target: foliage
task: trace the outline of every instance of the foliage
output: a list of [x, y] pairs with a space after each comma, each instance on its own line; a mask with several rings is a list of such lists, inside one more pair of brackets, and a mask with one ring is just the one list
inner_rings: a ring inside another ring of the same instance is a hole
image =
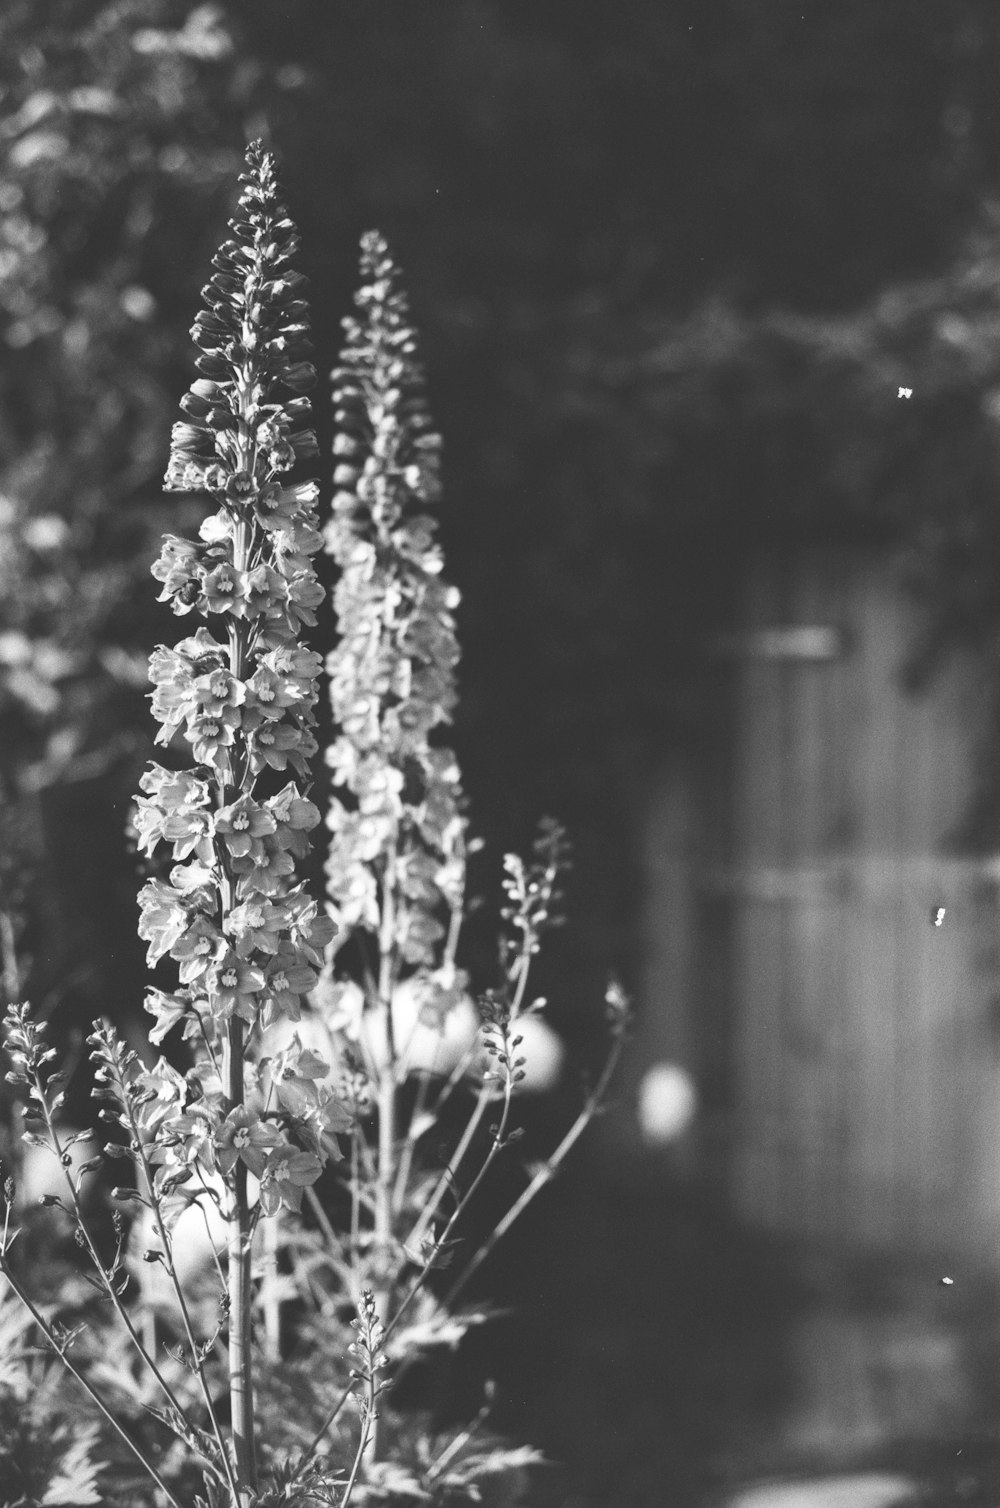
[[103, 1464], [93, 1454], [98, 1434], [97, 1426], [74, 1421], [74, 1401], [65, 1395], [65, 1372], [28, 1345], [31, 1317], [10, 1291], [0, 1293], [0, 1481], [6, 1492], [4, 1501], [8, 1508], [37, 1503], [41, 1506], [100, 1504]]

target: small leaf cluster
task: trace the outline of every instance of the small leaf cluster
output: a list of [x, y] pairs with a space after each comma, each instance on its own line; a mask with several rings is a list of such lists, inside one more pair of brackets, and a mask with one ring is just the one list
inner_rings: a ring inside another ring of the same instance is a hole
[[542, 935], [562, 923], [561, 905], [563, 898], [560, 882], [569, 866], [570, 850], [564, 829], [553, 818], [543, 818], [540, 823], [531, 858], [528, 862], [515, 853], [505, 854], [503, 885], [505, 900], [500, 912], [508, 928], [508, 936], [500, 949], [506, 963], [521, 955], [531, 957], [537, 953]]

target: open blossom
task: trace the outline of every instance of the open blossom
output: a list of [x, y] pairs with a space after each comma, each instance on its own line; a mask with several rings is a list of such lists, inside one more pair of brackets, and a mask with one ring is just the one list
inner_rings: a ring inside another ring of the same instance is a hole
[[244, 1106], [238, 1106], [228, 1114], [216, 1133], [215, 1142], [218, 1165], [224, 1173], [230, 1172], [237, 1161], [241, 1159], [255, 1176], [260, 1177], [267, 1166], [269, 1150], [281, 1145], [281, 1136], [277, 1129], [262, 1121]]
[[285, 1146], [278, 1149], [268, 1160], [261, 1183], [260, 1194], [261, 1206], [265, 1213], [272, 1213], [282, 1205], [297, 1211], [301, 1210], [303, 1191], [315, 1182], [322, 1170], [322, 1160], [316, 1153]]
[[214, 832], [232, 859], [255, 858], [263, 856], [265, 850], [264, 839], [276, 833], [277, 824], [273, 814], [264, 806], [258, 804], [248, 795], [244, 794], [231, 804], [218, 810], [214, 820]]
[[[243, 1064], [214, 1098], [204, 1088], [215, 1061], [206, 1058], [189, 1071], [193, 1104], [224, 1118], [213, 1134], [219, 1167], [228, 1174], [240, 1160], [260, 1177], [277, 1151], [283, 1156], [267, 1197], [296, 1204], [321, 1165], [317, 1152], [294, 1147], [273, 1126], [226, 1099], [236, 1081], [250, 1087], [255, 1072], [245, 1053], [256, 1029], [282, 1014], [298, 1020], [301, 997], [313, 988], [334, 924], [303, 891], [296, 872], [320, 815], [288, 774], [306, 780], [317, 745], [314, 731], [320, 656], [298, 640], [324, 596], [312, 562], [321, 545], [316, 484], [291, 475], [298, 462], [317, 454], [306, 390], [312, 385], [304, 279], [292, 266], [299, 239], [279, 197], [273, 159], [256, 143], [249, 147], [239, 206], [217, 256], [193, 330], [199, 375], [182, 401], [185, 417], [173, 428], [167, 488], [204, 494], [212, 501], [195, 542], [168, 535], [152, 571], [164, 600], [183, 616], [194, 612], [209, 620], [173, 647], [159, 646], [151, 657], [152, 711], [160, 726], [156, 741], [195, 767], [174, 772], [155, 764], [142, 778], [136, 823], [142, 852], [153, 855], [165, 844], [178, 862], [169, 882], [150, 880], [140, 896], [141, 927], [150, 966], [169, 959], [180, 977], [177, 991], [153, 990], [147, 998], [159, 1038], [180, 1023], [193, 1041], [214, 1037], [218, 1057], [239, 1052]], [[192, 1109], [181, 1095], [173, 1109], [178, 1120]]]
[[180, 937], [175, 941], [170, 950], [170, 955], [179, 965], [179, 976], [182, 983], [189, 984], [200, 983], [223, 951], [224, 943], [218, 928], [213, 920], [203, 914], [193, 917]]

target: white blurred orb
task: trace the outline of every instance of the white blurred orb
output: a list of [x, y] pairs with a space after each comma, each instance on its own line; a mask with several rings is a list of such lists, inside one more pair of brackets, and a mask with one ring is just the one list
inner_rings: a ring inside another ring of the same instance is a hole
[[530, 1014], [519, 1018], [513, 1023], [512, 1036], [522, 1038], [513, 1055], [525, 1060], [520, 1070], [525, 1076], [515, 1087], [518, 1093], [539, 1094], [548, 1091], [558, 1082], [565, 1064], [566, 1050], [563, 1040], [539, 1014]]
[[[480, 1022], [475, 1006], [467, 994], [444, 990], [432, 979], [413, 976], [397, 984], [392, 995], [393, 1040], [396, 1058], [406, 1070], [447, 1076], [474, 1045]], [[368, 1009], [361, 1017], [359, 1040], [371, 1068], [376, 1076], [388, 1059], [387, 1026], [384, 1013], [377, 1009]]]
[[263, 1031], [261, 1042], [261, 1057], [272, 1057], [291, 1046], [293, 1039], [297, 1034], [302, 1047], [310, 1050], [322, 1058], [332, 1069], [336, 1056], [336, 1050], [331, 1029], [322, 1015], [314, 1011], [306, 1011], [297, 1022], [284, 1017]]
[[[217, 1256], [226, 1266], [227, 1224], [212, 1193], [203, 1190], [196, 1201], [182, 1211], [170, 1231], [171, 1249], [175, 1272], [185, 1291], [213, 1267]], [[150, 1298], [172, 1297], [173, 1289], [162, 1264], [143, 1262], [143, 1251], [161, 1249], [162, 1245], [153, 1212], [144, 1208], [132, 1228], [129, 1245], [130, 1266], [139, 1278]], [[225, 1206], [227, 1191], [221, 1175], [206, 1175], [206, 1182]], [[256, 1178], [248, 1174], [248, 1196], [252, 1206], [256, 1201], [258, 1186]], [[192, 1193], [197, 1186], [193, 1180], [187, 1187]]]
[[[15, 1177], [16, 1197], [19, 1208], [25, 1208], [39, 1204], [43, 1196], [56, 1196], [69, 1208], [73, 1203], [61, 1161], [54, 1152], [44, 1147], [23, 1143], [18, 1170]], [[75, 1177], [79, 1165], [98, 1154], [102, 1139], [96, 1135], [67, 1149], [71, 1162], [70, 1170]], [[83, 1175], [79, 1196], [82, 1206], [88, 1207], [98, 1186], [96, 1173]], [[58, 1129], [60, 1141], [63, 1145], [79, 1128], [61, 1125]]]
[[642, 1079], [638, 1092], [637, 1113], [642, 1136], [649, 1143], [664, 1145], [677, 1140], [689, 1129], [698, 1108], [697, 1090], [691, 1077], [680, 1065], [662, 1061], [649, 1068]]

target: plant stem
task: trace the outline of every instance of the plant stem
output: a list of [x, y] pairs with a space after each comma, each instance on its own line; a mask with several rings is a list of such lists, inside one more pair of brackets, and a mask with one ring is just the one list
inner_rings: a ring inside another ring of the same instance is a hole
[[[386, 1041], [385, 1057], [379, 1073], [377, 1102], [378, 1116], [378, 1155], [374, 1218], [374, 1250], [377, 1278], [375, 1289], [376, 1313], [384, 1325], [388, 1325], [392, 1299], [393, 1193], [395, 1178], [397, 1048], [393, 1016], [393, 995], [396, 979], [396, 964], [394, 944], [395, 910], [395, 851], [393, 847], [387, 855], [382, 891], [382, 907], [379, 946], [378, 1008], [384, 1017]], [[378, 1459], [381, 1433], [374, 1413], [371, 1420], [372, 1456]]]
[[[228, 1235], [228, 1288], [230, 1305], [228, 1342], [231, 1424], [236, 1470], [241, 1499], [257, 1486], [253, 1393], [251, 1254], [251, 1228], [247, 1189], [247, 1167], [238, 1158], [233, 1169], [233, 1200], [229, 1210]], [[230, 1111], [243, 1105], [245, 1099], [244, 1054], [246, 1025], [237, 1014], [228, 1021], [223, 1051], [224, 1082]], [[236, 681], [243, 677], [247, 632], [243, 624], [231, 621], [228, 625], [230, 672]], [[233, 531], [233, 564], [238, 573], [247, 571], [250, 551], [250, 529], [242, 519]], [[233, 882], [223, 868], [220, 884], [222, 919], [233, 909]], [[227, 789], [220, 789], [220, 804], [225, 804]]]
[[0, 1270], [21, 1302], [29, 1312], [48, 1343], [136, 1458], [165, 1497], [171, 1508], [183, 1508], [155, 1469], [85, 1377], [77, 1370], [40, 1312], [14, 1276], [6, 1262], [0, 1259]]
[[[82, 1235], [83, 1242], [106, 1293], [138, 1354], [162, 1391], [167, 1401], [190, 1426], [190, 1421], [178, 1398], [162, 1374], [149, 1347], [145, 1345], [106, 1270], [95, 1247], [84, 1218], [78, 1195], [70, 1170], [64, 1164], [63, 1171], [72, 1201], [77, 1229]], [[63, 1150], [46, 1104], [45, 1113], [49, 1136], [61, 1163]]]
[[479, 1091], [476, 1104], [469, 1117], [458, 1145], [441, 1174], [434, 1189], [405, 1244], [411, 1248], [417, 1247], [434, 1220], [442, 1199], [448, 1190], [454, 1186], [458, 1170], [466, 1155], [487, 1109], [493, 1098], [490, 1088], [484, 1084]]
[[150, 1163], [127, 1095], [123, 1091], [121, 1101], [130, 1121], [130, 1134], [135, 1143], [157, 1231], [167, 1263], [167, 1272], [174, 1290], [193, 1365], [195, 1369], [218, 1448], [226, 1478], [235, 1494], [236, 1486], [233, 1468], [213, 1402], [202, 1358], [182, 1286], [177, 1274], [172, 1255], [172, 1243], [163, 1217], [161, 1203], [154, 1180], [154, 1171]]
[[268, 1362], [274, 1364], [281, 1360], [281, 1309], [278, 1286], [279, 1215], [276, 1211], [274, 1216], [264, 1224], [262, 1236], [263, 1256], [263, 1272], [260, 1295], [263, 1312], [264, 1350]]
[[482, 1183], [503, 1145], [510, 1113], [512, 1092], [512, 1078], [508, 1067], [505, 1077], [501, 1114], [499, 1122], [493, 1131], [490, 1147], [483, 1162], [468, 1188], [458, 1201], [441, 1234], [436, 1240], [434, 1250], [411, 1284], [390, 1322], [386, 1325], [382, 1343], [390, 1338], [406, 1311], [426, 1282], [436, 1254], [444, 1247], [455, 1227]]
[[449, 1309], [464, 1290], [471, 1278], [544, 1186], [551, 1181], [581, 1135], [599, 1110], [614, 1072], [624, 1044], [624, 1037], [620, 1035], [615, 1039], [597, 1083], [588, 1095], [583, 1107], [549, 1159], [540, 1167], [526, 1188], [497, 1224], [488, 1238], [483, 1242], [448, 1292], [444, 1303]]
[[[247, 1195], [247, 1169], [239, 1159], [233, 1169], [234, 1197], [230, 1213], [228, 1236], [228, 1282], [230, 1305], [229, 1332], [229, 1375], [232, 1431], [237, 1475], [241, 1495], [257, 1486], [257, 1475], [254, 1428], [251, 1334], [251, 1261], [250, 1214]], [[226, 1047], [227, 1095], [231, 1106], [242, 1105], [244, 1096], [243, 1065], [244, 1023], [236, 1016], [229, 1021]]]

